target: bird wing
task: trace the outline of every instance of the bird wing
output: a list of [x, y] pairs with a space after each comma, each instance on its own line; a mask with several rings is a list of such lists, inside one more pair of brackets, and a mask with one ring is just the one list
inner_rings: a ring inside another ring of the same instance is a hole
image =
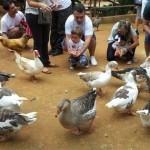
[[14, 93], [16, 93], [12, 90], [7, 88], [0, 88], [0, 100], [1, 100], [3, 96], [10, 96]]
[[129, 104], [130, 105], [134, 103], [135, 103], [136, 100], [138, 95], [138, 90], [126, 85], [121, 87], [115, 92], [115, 93], [112, 99], [112, 101], [115, 101], [116, 103], [116, 105], [120, 106], [120, 107], [122, 106], [126, 106], [127, 108]]
[[72, 105], [71, 103], [71, 110], [72, 108], [74, 112], [80, 114], [86, 114], [87, 113], [94, 108], [94, 107], [96, 96], [94, 97], [95, 96], [91, 97], [93, 96], [88, 94], [90, 93], [86, 94], [71, 101]]
[[90, 81], [92, 81], [96, 79], [102, 74], [104, 73], [102, 72], [94, 71], [96, 72], [89, 72], [82, 75], [79, 75], [81, 79], [85, 81], [85, 82]]
[[6, 110], [1, 110], [0, 113], [0, 134], [5, 134], [3, 135], [8, 134], [14, 131], [16, 127], [17, 129], [18, 126], [16, 118], [16, 115], [19, 113], [16, 113], [10, 110], [8, 110], [4, 109]]

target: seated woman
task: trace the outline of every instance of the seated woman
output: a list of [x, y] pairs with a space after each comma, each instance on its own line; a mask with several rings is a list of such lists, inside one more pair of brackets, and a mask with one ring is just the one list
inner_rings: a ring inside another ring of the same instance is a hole
[[81, 40], [82, 34], [82, 32], [80, 28], [78, 26], [76, 29], [71, 31], [71, 37], [64, 48], [65, 50], [66, 48], [70, 56], [69, 59], [70, 64], [70, 68], [71, 70], [78, 66], [83, 67], [88, 67], [88, 60], [86, 56], [85, 51], [83, 51], [84, 43], [84, 42], [85, 41]]
[[[134, 59], [135, 50], [136, 48], [139, 44], [138, 36], [137, 34], [131, 25], [129, 21], [123, 20], [121, 20], [113, 25], [112, 30], [108, 39], [107, 57], [108, 62], [109, 61], [116, 60], [118, 58], [123, 59], [127, 61], [127, 64], [132, 64]], [[118, 46], [114, 46], [114, 44], [116, 41], [116, 35], [118, 35], [119, 36], [121, 41], [118, 44], [120, 43], [122, 45]], [[122, 44], [123, 43], [125, 44]]]

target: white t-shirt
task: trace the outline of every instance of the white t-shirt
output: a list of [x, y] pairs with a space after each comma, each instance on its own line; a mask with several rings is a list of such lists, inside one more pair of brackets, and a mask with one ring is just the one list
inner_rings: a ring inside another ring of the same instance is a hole
[[[81, 50], [84, 46], [84, 41], [80, 39], [81, 40], [77, 43], [74, 43], [70, 38], [67, 44], [67, 46], [68, 52], [70, 48], [72, 51], [78, 51], [80, 49]], [[85, 56], [85, 53], [84, 54]]]
[[[31, 14], [38, 15], [39, 13], [38, 8], [33, 7], [29, 6], [28, 2], [26, 0], [26, 4], [25, 13], [27, 14]], [[53, 0], [40, 0], [38, 1], [48, 5], [49, 7], [51, 5]]]
[[[115, 41], [115, 37], [117, 33], [119, 22], [118, 22], [114, 24], [112, 28], [111, 32], [108, 38], [108, 43], [114, 42]], [[131, 25], [131, 34], [132, 38], [133, 36], [137, 36], [137, 35], [133, 27]]]
[[56, 11], [62, 10], [67, 8], [72, 5], [70, 4], [72, 3], [71, 0], [56, 0], [58, 1], [58, 5], [60, 5], [60, 6]]
[[77, 27], [81, 27], [80, 28], [82, 31], [84, 36], [92, 36], [93, 34], [93, 25], [91, 19], [86, 15], [85, 14], [85, 18], [82, 24], [79, 24], [75, 21], [74, 16], [75, 15], [70, 15], [67, 19], [65, 25], [65, 34], [71, 35], [71, 31], [77, 28]]
[[1, 22], [1, 32], [3, 33], [7, 33], [8, 31], [9, 30], [20, 24], [20, 22], [23, 18], [24, 19], [26, 20], [24, 14], [20, 11], [18, 11], [15, 16], [14, 18], [10, 17], [8, 13], [7, 13], [2, 17]]

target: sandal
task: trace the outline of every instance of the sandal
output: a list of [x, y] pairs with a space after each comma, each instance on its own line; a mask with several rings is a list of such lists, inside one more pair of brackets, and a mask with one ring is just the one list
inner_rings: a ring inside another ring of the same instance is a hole
[[51, 74], [52, 72], [46, 67], [44, 67], [42, 71], [43, 73], [47, 74]]

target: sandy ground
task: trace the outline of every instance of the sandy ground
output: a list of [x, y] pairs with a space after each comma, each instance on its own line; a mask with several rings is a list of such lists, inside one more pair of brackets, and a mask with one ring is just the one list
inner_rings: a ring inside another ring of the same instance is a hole
[[[39, 74], [37, 83], [33, 83], [29, 80], [28, 76], [21, 72], [17, 67], [14, 61], [14, 55], [6, 50], [7, 49], [0, 45], [0, 70], [3, 71], [11, 72], [16, 74], [16, 78], [7, 83], [7, 87], [11, 88], [21, 95], [28, 97], [37, 97], [37, 100], [32, 102], [27, 102], [22, 105], [22, 111], [25, 112], [38, 111], [38, 119], [36, 123], [32, 125], [28, 126], [24, 128], [12, 139], [6, 142], [0, 143], [0, 150], [70, 150], [75, 150], [79, 149], [86, 150], [148, 150], [150, 145], [150, 135], [148, 130], [142, 127], [139, 117], [135, 116], [131, 116], [121, 115], [116, 113], [112, 110], [107, 109], [105, 105], [111, 98], [115, 90], [123, 84], [122, 82], [116, 79], [112, 78], [111, 82], [104, 90], [106, 94], [101, 98], [97, 97], [97, 113], [92, 129], [90, 133], [84, 135], [78, 136], [73, 135], [61, 126], [56, 118], [54, 117], [56, 112], [56, 107], [59, 101], [64, 98], [74, 98], [83, 94], [87, 92], [88, 88], [83, 81], [80, 80], [76, 74], [79, 70], [71, 71], [68, 69], [67, 54], [51, 58], [53, 62], [59, 65], [59, 68], [51, 68], [52, 74], [48, 75], [43, 74]], [[96, 31], [97, 39], [96, 57], [99, 64], [97, 67], [91, 67], [88, 69], [84, 69], [81, 71], [103, 70], [106, 63], [106, 49], [107, 45], [106, 40], [112, 25], [102, 25], [97, 33]], [[133, 65], [136, 66], [144, 60], [145, 56], [143, 45], [144, 36], [141, 30], [140, 37], [140, 45], [137, 49], [136, 54], [136, 60], [138, 62]], [[134, 106], [134, 110], [142, 108], [149, 99], [149, 94], [143, 90], [138, 97], [137, 102]], [[32, 57], [32, 53], [30, 51], [26, 51], [22, 54], [27, 57]], [[128, 65], [125, 64], [120, 64], [119, 67], [122, 68]], [[68, 90], [68, 94], [65, 94], [65, 90]]]

